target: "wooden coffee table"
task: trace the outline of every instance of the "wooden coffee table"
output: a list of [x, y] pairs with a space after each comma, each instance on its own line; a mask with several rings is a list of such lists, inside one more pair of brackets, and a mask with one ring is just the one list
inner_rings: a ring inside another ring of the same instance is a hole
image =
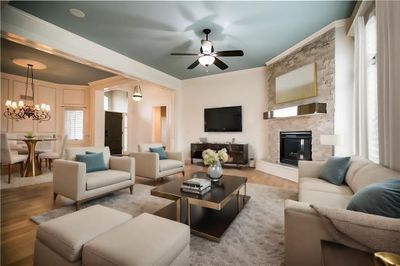
[[[158, 186], [151, 190], [151, 195], [173, 200], [174, 202], [154, 213], [155, 215], [185, 223], [189, 225], [192, 233], [206, 238], [215, 241], [219, 242], [224, 233], [235, 218], [243, 208], [250, 198], [246, 193], [246, 186], [247, 178], [245, 177], [224, 175], [218, 183], [212, 183], [212, 189], [202, 196], [181, 191], [180, 188], [183, 181], [194, 177], [207, 178], [207, 174], [202, 172], [196, 172], [190, 177], [186, 177], [182, 179], [178, 179]], [[243, 187], [244, 194], [239, 193]]]

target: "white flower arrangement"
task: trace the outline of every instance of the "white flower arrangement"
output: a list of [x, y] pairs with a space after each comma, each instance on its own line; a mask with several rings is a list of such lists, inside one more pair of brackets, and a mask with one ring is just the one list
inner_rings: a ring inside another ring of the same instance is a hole
[[224, 148], [217, 152], [211, 149], [207, 149], [202, 152], [202, 154], [204, 165], [210, 166], [208, 165], [213, 165], [218, 161], [223, 162], [221, 163], [228, 161], [229, 155], [228, 157], [227, 150]]

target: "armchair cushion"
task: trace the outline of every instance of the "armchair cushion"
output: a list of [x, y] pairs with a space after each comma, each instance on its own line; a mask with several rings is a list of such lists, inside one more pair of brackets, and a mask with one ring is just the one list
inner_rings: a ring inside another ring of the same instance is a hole
[[103, 153], [99, 153], [93, 153], [87, 154], [81, 155], [83, 154], [77, 154], [76, 156], [76, 160], [80, 162], [84, 162], [86, 165], [86, 171], [87, 173], [106, 170], [108, 169], [105, 164], [103, 157]]
[[156, 153], [159, 154], [159, 159], [161, 160], [168, 159], [168, 157], [163, 147], [155, 147], [157, 148], [150, 147], [150, 152]]
[[131, 179], [130, 174], [131, 173], [123, 171], [115, 170], [110, 170], [112, 169], [105, 171], [100, 171], [88, 173], [86, 175], [86, 190], [90, 190], [107, 186]]
[[166, 159], [164, 160], [160, 160], [159, 164], [159, 168], [160, 172], [172, 169], [183, 167], [183, 163], [182, 162], [177, 160]]
[[65, 156], [64, 154], [66, 160], [74, 161], [76, 157], [77, 154], [86, 154], [87, 151], [91, 152], [98, 153], [102, 152], [103, 154], [104, 162], [107, 168], [109, 168], [110, 152], [109, 147], [105, 146], [107, 147], [74, 147], [65, 149]]

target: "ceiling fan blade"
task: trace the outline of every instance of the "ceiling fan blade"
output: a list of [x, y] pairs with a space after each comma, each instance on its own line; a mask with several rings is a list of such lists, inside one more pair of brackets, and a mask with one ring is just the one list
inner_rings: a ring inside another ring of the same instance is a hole
[[241, 50], [227, 50], [229, 51], [224, 51], [214, 52], [215, 56], [222, 56], [220, 57], [229, 56], [243, 56], [244, 54], [245, 53]]
[[197, 59], [195, 62], [190, 65], [187, 69], [192, 69], [196, 67], [198, 64], [199, 66], [199, 62]]
[[224, 62], [217, 58], [215, 58], [214, 64], [219, 68], [222, 70], [224, 70], [228, 68], [228, 67]]
[[173, 55], [186, 56], [197, 56], [200, 54], [196, 53], [172, 53], [169, 55]]

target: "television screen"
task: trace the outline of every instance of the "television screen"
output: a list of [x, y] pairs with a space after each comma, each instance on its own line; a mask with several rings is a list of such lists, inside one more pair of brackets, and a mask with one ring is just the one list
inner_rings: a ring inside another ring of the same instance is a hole
[[205, 132], [242, 132], [242, 115], [241, 106], [234, 106], [232, 107], [212, 108], [208, 108], [204, 109], [204, 128]]

